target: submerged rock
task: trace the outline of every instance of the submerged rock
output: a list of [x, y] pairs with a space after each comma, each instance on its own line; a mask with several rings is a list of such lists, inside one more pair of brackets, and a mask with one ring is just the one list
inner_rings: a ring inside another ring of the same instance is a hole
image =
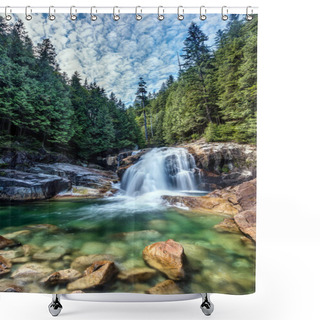
[[71, 291], [78, 290], [88, 289], [103, 285], [114, 278], [118, 271], [114, 263], [110, 261], [98, 261], [88, 268], [85, 272], [85, 276], [75, 281], [68, 284], [67, 289]]
[[166, 274], [170, 279], [177, 280], [184, 278], [185, 274], [183, 267], [185, 258], [184, 251], [183, 247], [177, 242], [171, 239], [164, 242], [158, 242], [148, 246], [143, 250], [143, 258], [147, 264], [156, 269]]
[[12, 265], [10, 261], [1, 256], [0, 257], [0, 276], [4, 274], [9, 273], [11, 270]]
[[11, 276], [11, 277], [15, 279], [18, 279], [23, 282], [31, 282], [36, 281], [52, 273], [54, 271], [51, 268], [39, 263], [27, 263], [18, 268], [16, 271], [15, 270]]
[[12, 240], [2, 236], [0, 236], [0, 249], [3, 249], [9, 247], [13, 247], [19, 245], [19, 244]]
[[37, 231], [46, 230], [52, 232], [56, 232], [60, 229], [56, 226], [51, 224], [32, 224], [34, 225], [29, 225], [25, 227], [33, 231]]
[[102, 260], [112, 260], [110, 255], [104, 254], [103, 255], [93, 254], [94, 255], [81, 256], [76, 258], [71, 264], [71, 268], [79, 271], [82, 272], [91, 265], [95, 262]]
[[31, 234], [31, 231], [29, 230], [19, 230], [21, 231], [17, 231], [12, 233], [5, 234], [4, 237], [8, 239], [18, 239], [22, 238]]
[[153, 287], [146, 291], [146, 293], [151, 294], [182, 294], [183, 292], [176, 283], [172, 280], [166, 280], [164, 281], [159, 283]]
[[143, 282], [148, 280], [155, 276], [157, 272], [156, 270], [149, 268], [146, 267], [142, 268], [136, 268], [124, 271], [123, 271], [118, 275], [118, 279], [122, 280], [123, 281], [134, 283], [135, 282]]
[[61, 192], [70, 188], [71, 186], [69, 180], [53, 175], [43, 174], [41, 173], [37, 174], [19, 171], [8, 169], [2, 169], [0, 177], [0, 201], [19, 201], [42, 200], [50, 198]]
[[72, 269], [64, 269], [66, 270], [61, 270], [53, 273], [47, 277], [41, 280], [40, 283], [41, 283], [48, 286], [54, 286], [58, 284], [62, 284], [74, 281], [80, 278], [82, 275], [79, 271]]
[[127, 241], [133, 241], [136, 239], [155, 239], [161, 236], [161, 235], [158, 231], [154, 230], [139, 230], [137, 231], [125, 232], [118, 234], [115, 235], [115, 237], [118, 237], [123, 239]]
[[53, 261], [58, 260], [63, 257], [62, 256], [66, 254], [66, 250], [64, 247], [60, 246], [56, 246], [56, 247], [51, 248], [47, 251], [38, 252], [33, 255], [33, 259], [35, 260], [46, 261]]
[[23, 249], [22, 251], [20, 247], [19, 249], [15, 250], [0, 250], [0, 255], [6, 259], [10, 260], [24, 256], [23, 255]]
[[0, 292], [23, 292], [23, 287], [19, 286], [17, 286], [14, 282], [14, 281], [7, 279], [4, 279], [0, 280]]

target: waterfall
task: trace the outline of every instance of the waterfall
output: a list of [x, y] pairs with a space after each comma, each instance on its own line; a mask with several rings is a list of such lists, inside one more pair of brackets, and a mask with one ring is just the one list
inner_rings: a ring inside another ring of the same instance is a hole
[[128, 196], [136, 196], [155, 191], [162, 190], [196, 190], [198, 173], [194, 158], [186, 149], [180, 148], [154, 148], [140, 158], [138, 162], [127, 169], [121, 181], [121, 189], [123, 189]]

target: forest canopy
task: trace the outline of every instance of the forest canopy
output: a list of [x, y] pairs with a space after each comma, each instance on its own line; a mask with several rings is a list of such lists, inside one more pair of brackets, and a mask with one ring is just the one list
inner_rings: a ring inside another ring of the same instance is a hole
[[112, 153], [136, 147], [169, 145], [202, 137], [209, 141], [235, 141], [243, 143], [256, 143], [257, 65], [257, 17], [250, 21], [241, 20], [237, 15], [231, 15], [225, 29], [218, 31], [213, 49], [207, 45], [208, 38], [197, 24], [191, 22], [179, 62], [179, 74], [176, 80], [172, 75], [165, 81], [158, 92], [147, 93], [147, 84], [141, 76], [137, 74], [137, 97], [133, 105], [128, 107], [113, 93], [106, 95], [106, 89], [110, 92], [112, 88], [101, 88], [95, 83], [89, 83], [76, 71], [70, 79], [60, 68], [56, 58], [56, 50], [48, 38], [35, 46], [29, 37], [21, 19], [10, 25], [0, 16], [0, 147], [40, 148], [71, 153], [82, 159], [86, 159], [103, 152]]

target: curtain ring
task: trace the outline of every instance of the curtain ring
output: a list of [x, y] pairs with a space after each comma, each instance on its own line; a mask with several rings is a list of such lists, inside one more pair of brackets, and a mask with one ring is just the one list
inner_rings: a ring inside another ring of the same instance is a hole
[[[32, 15], [29, 13], [32, 13], [32, 10], [30, 6], [26, 6], [25, 11], [25, 17], [27, 21], [33, 20], [32, 19]], [[28, 12], [28, 9], [30, 9], [30, 12]]]
[[56, 9], [55, 11], [54, 6], [50, 6], [49, 9], [49, 20], [51, 21], [55, 20], [56, 17], [55, 16], [52, 12], [52, 10], [55, 14]]
[[200, 20], [202, 20], [202, 21], [206, 20], [207, 16], [206, 17], [207, 10], [205, 6], [201, 6], [200, 9]]
[[[158, 20], [160, 21], [164, 20], [164, 10], [163, 6], [159, 6], [158, 9]], [[162, 8], [162, 14], [160, 14], [160, 8]]]
[[[179, 6], [177, 10], [178, 20], [182, 21], [184, 18], [184, 10], [183, 6]], [[181, 13], [180, 11], [181, 9]]]
[[12, 19], [12, 15], [10, 14], [12, 11], [10, 8], [10, 13], [8, 13], [8, 8], [9, 10], [10, 6], [6, 6], [5, 9], [5, 18], [8, 22], [9, 21]]
[[[251, 21], [253, 18], [252, 13], [253, 15], [253, 10], [251, 6], [248, 6], [246, 9], [246, 19], [247, 21]], [[251, 9], [251, 13], [249, 13], [249, 8]]]
[[[137, 21], [141, 21], [142, 19], [142, 10], [141, 6], [137, 6], [135, 9], [136, 19]], [[138, 7], [140, 11], [140, 14], [138, 14]]]
[[[96, 21], [97, 19], [97, 15], [93, 14], [93, 8], [97, 8], [94, 6], [90, 8], [92, 9], [90, 11], [91, 19], [92, 21]], [[97, 9], [95, 9], [95, 13], [97, 13]]]
[[[120, 12], [120, 8], [119, 10], [118, 6], [114, 6], [116, 7], [113, 7], [113, 18], [116, 22], [117, 21], [120, 19], [120, 14], [119, 16]], [[117, 15], [116, 13], [116, 8], [118, 11]]]
[[73, 9], [75, 9], [75, 12], [76, 14], [77, 10], [75, 6], [71, 6], [70, 9], [70, 18], [73, 22], [74, 21], [77, 19], [77, 15], [73, 13]]
[[223, 6], [221, 10], [222, 20], [224, 21], [228, 20], [228, 10], [227, 6]]

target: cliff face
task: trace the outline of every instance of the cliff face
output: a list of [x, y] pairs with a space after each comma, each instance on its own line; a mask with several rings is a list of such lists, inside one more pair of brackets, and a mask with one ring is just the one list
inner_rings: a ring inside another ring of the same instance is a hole
[[187, 149], [194, 157], [198, 168], [202, 169], [202, 184], [200, 187], [207, 190], [212, 190], [218, 187], [225, 187], [239, 184], [245, 181], [248, 181], [256, 177], [256, 146], [245, 144], [240, 144], [232, 142], [224, 142], [208, 143], [203, 140], [198, 140], [198, 141], [180, 145]]

